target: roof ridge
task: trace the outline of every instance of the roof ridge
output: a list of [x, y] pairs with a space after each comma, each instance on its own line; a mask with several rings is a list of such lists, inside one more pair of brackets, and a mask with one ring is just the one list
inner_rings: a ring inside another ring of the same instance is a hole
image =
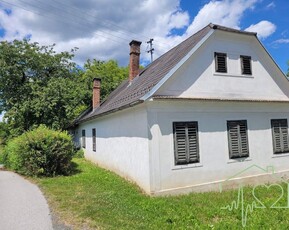
[[213, 29], [216, 30], [220, 30], [229, 32], [238, 33], [250, 35], [252, 35], [256, 36], [257, 34], [256, 32], [244, 31], [244, 30], [232, 28], [216, 24], [210, 23], [208, 26]]

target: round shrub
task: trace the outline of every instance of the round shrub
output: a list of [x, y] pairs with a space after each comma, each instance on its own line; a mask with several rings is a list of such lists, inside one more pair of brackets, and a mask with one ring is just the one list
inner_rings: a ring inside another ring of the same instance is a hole
[[21, 174], [32, 176], [45, 176], [66, 175], [71, 172], [71, 160], [74, 153], [74, 145], [71, 136], [64, 132], [52, 130], [44, 126], [40, 126], [32, 131], [29, 131], [9, 141], [4, 150], [4, 162], [5, 166]]

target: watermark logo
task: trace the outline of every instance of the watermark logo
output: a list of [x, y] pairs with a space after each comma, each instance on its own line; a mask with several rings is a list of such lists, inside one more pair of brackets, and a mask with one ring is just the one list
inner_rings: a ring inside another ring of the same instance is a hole
[[[267, 184], [258, 182], [254, 187], [250, 187], [249, 191], [244, 192], [245, 188], [241, 182], [239, 186], [237, 198], [221, 208], [228, 211], [241, 210], [242, 227], [245, 227], [247, 223], [248, 219], [250, 213], [257, 209], [280, 209], [289, 208], [289, 185], [288, 181], [280, 177], [275, 174], [273, 166], [269, 166], [265, 169], [256, 165], [252, 165], [229, 178], [220, 184], [220, 192], [222, 192], [227, 182], [229, 184], [236, 179], [242, 179], [242, 174], [246, 174], [249, 170], [260, 171], [261, 176], [266, 176], [266, 178], [271, 179], [268, 181], [274, 181], [274, 183]], [[280, 185], [283, 182], [285, 186]], [[270, 196], [266, 195], [270, 193]]]

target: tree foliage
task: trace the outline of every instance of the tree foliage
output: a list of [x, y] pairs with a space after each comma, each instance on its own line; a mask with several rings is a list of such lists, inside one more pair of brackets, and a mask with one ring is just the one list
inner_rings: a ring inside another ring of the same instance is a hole
[[86, 105], [87, 92], [81, 88], [83, 84], [79, 76], [79, 72], [74, 64], [71, 60], [75, 51], [56, 53], [54, 50], [54, 45], [50, 46], [41, 46], [37, 43], [31, 43], [27, 40], [17, 41], [10, 42], [4, 41], [0, 43], [0, 111], [5, 111], [5, 116], [7, 121], [14, 133], [14, 135], [18, 135], [34, 126], [45, 124], [49, 127], [57, 129], [65, 128], [69, 123], [73, 119], [78, 115], [77, 112], [81, 111]]
[[91, 105], [92, 93], [92, 82], [93, 78], [97, 77], [102, 79], [101, 94], [101, 100], [104, 100], [122, 81], [128, 77], [128, 67], [120, 67], [116, 61], [112, 60], [107, 61], [89, 60], [84, 64], [84, 69], [80, 69], [72, 60], [74, 56], [74, 51], [57, 53], [54, 49], [54, 45], [48, 46], [41, 46], [37, 43], [32, 43], [27, 39], [10, 42], [4, 41], [0, 42], [0, 112], [5, 111], [5, 119], [8, 124], [9, 130], [12, 136], [16, 136], [21, 134], [25, 131], [36, 127], [43, 124], [50, 128], [57, 129], [64, 129], [82, 112]]
[[85, 64], [84, 66], [86, 70], [84, 74], [85, 81], [87, 82], [87, 86], [91, 92], [91, 85], [92, 79], [96, 77], [101, 79], [101, 100], [104, 100], [122, 81], [128, 78], [128, 67], [120, 67], [116, 61], [114, 60], [104, 61], [94, 60], [88, 60]]

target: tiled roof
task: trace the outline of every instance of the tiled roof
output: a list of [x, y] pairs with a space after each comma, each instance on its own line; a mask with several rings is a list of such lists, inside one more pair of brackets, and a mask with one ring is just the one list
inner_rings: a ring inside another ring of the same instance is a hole
[[191, 50], [206, 36], [211, 29], [217, 29], [226, 31], [231, 32], [248, 34], [257, 35], [254, 33], [241, 31], [233, 29], [212, 24], [208, 25], [181, 43], [170, 50], [154, 61], [144, 69], [140, 73], [137, 77], [136, 76], [130, 84], [128, 80], [124, 81], [117, 89], [112, 92], [109, 96], [98, 108], [94, 110], [90, 109], [74, 122], [80, 123], [108, 113], [128, 107], [142, 102], [141, 98], [147, 93], [158, 83], [165, 77], [167, 73], [177, 65], [189, 52]]

